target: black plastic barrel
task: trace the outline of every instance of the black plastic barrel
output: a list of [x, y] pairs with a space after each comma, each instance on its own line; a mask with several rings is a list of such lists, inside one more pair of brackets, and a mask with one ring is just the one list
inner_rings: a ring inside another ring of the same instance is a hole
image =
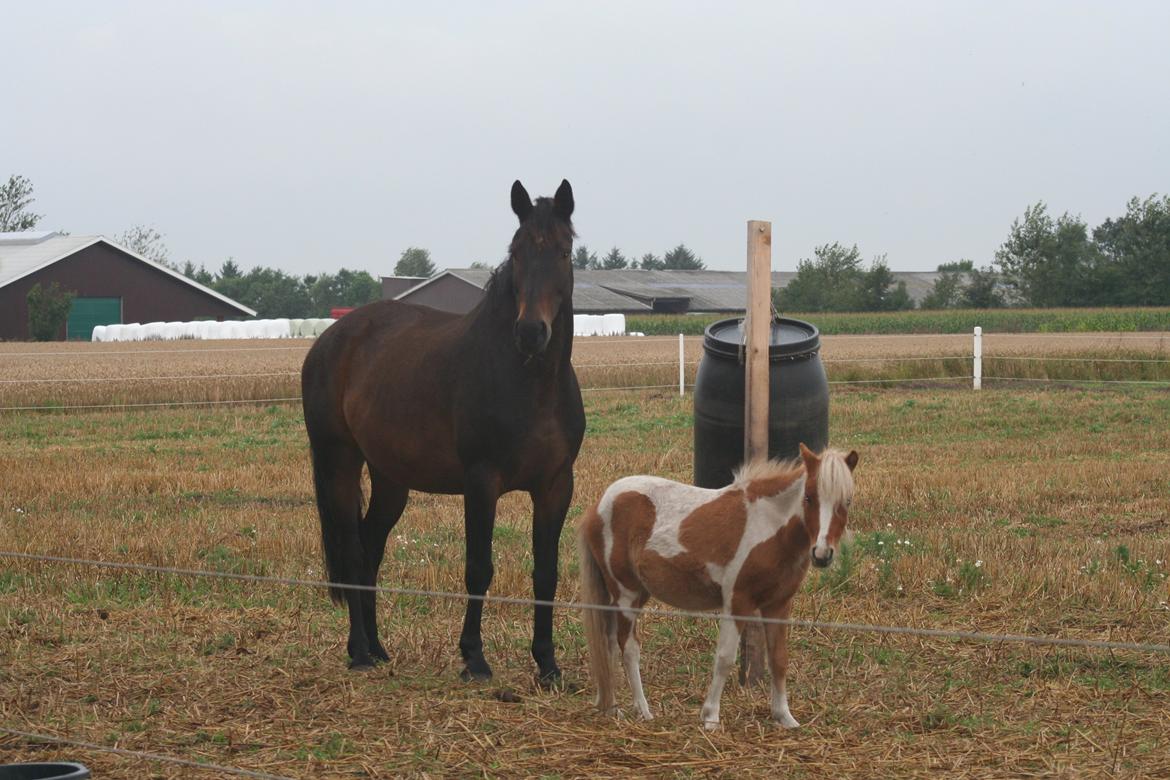
[[90, 771], [82, 764], [71, 762], [35, 762], [33, 763], [8, 764], [0, 765], [0, 780], [84, 780], [91, 777]]
[[[694, 484], [701, 487], [720, 488], [732, 482], [732, 472], [743, 462], [745, 397], [743, 318], [717, 321], [705, 329], [704, 353], [700, 362], [694, 393]], [[820, 347], [819, 331], [812, 323], [786, 318], [777, 318], [772, 321], [769, 351], [769, 458], [797, 458], [801, 441], [816, 452], [828, 445], [829, 397], [827, 378], [819, 355]]]

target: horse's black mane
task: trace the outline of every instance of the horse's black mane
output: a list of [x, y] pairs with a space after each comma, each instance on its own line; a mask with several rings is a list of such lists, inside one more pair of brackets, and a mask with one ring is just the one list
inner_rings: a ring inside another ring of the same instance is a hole
[[555, 213], [553, 198], [540, 197], [535, 200], [533, 210], [526, 220], [518, 228], [509, 247], [508, 257], [493, 270], [485, 286], [484, 305], [491, 307], [497, 303], [509, 301], [513, 293], [512, 256], [517, 250], [520, 239], [527, 232], [538, 235], [548, 235], [567, 230], [569, 238], [575, 238], [576, 234], [570, 220], [563, 219]]

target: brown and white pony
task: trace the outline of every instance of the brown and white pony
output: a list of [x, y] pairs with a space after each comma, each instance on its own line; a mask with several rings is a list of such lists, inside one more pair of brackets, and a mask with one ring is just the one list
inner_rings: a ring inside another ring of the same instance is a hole
[[[652, 717], [641, 683], [639, 666], [640, 644], [636, 631], [637, 612], [651, 596], [681, 609], [722, 611], [713, 675], [701, 713], [702, 724], [710, 730], [718, 726], [722, 687], [734, 662], [744, 617], [789, 618], [792, 600], [810, 565], [828, 566], [843, 533], [854, 488], [852, 473], [858, 461], [858, 453], [829, 450], [818, 456], [801, 444], [799, 462], [756, 462], [741, 468], [731, 486], [713, 491], [651, 476], [626, 477], [612, 484], [579, 526], [583, 600], [590, 604], [617, 606], [618, 610], [586, 609], [585, 626], [598, 707], [607, 712], [615, 711], [615, 656], [620, 652], [638, 713], [644, 720]], [[765, 624], [772, 676], [771, 716], [786, 728], [799, 726], [789, 711], [785, 680], [788, 658], [786, 624]]]

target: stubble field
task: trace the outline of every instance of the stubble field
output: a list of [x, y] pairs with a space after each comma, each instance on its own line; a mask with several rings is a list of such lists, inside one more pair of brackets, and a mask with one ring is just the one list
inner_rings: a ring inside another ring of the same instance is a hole
[[[464, 685], [457, 680], [461, 602], [407, 596], [383, 600], [382, 635], [393, 661], [363, 675], [345, 671], [345, 617], [318, 589], [0, 558], [0, 726], [294, 777], [487, 776], [515, 777], [724, 776], [1166, 776], [1170, 771], [1170, 659], [1166, 654], [995, 644], [794, 628], [789, 692], [799, 731], [771, 728], [765, 692], [727, 688], [720, 732], [701, 732], [697, 715], [709, 674], [716, 626], [707, 620], [654, 617], [644, 620], [643, 678], [657, 719], [648, 723], [603, 718], [592, 709], [579, 614], [559, 609], [555, 631], [566, 678], [584, 688], [541, 693], [532, 682], [530, 609], [496, 604], [485, 609], [485, 643], [497, 677], [490, 685]], [[796, 602], [796, 618], [1162, 643], [1170, 636], [1170, 393], [1155, 385], [1093, 387], [1000, 382], [978, 393], [957, 381], [834, 386], [831, 441], [861, 452], [851, 548], [827, 572], [811, 574]], [[0, 414], [0, 550], [316, 580], [322, 576], [303, 425], [296, 403]], [[691, 476], [691, 397], [662, 389], [585, 391], [588, 427], [569, 524], [617, 476], [647, 472], [685, 480]], [[0, 344], [6, 379], [73, 379], [296, 372], [303, 349], [209, 353], [216, 345], [123, 345], [51, 345], [53, 357], [16, 355], [41, 348]], [[0, 406], [279, 398], [297, 395], [294, 375], [276, 377], [0, 384]], [[462, 524], [459, 499], [415, 494], [391, 540], [382, 585], [461, 592]], [[575, 354], [586, 387], [677, 383], [677, 341], [579, 342]], [[884, 357], [948, 357], [969, 367], [970, 337], [826, 338], [829, 371], [888, 372]], [[530, 597], [529, 519], [527, 501], [513, 494], [500, 503], [492, 595]], [[0, 761], [73, 756], [105, 776], [202, 777], [209, 771], [0, 736]], [[988, 337], [988, 354], [1166, 357], [1166, 336], [1045, 341]], [[562, 538], [561, 599], [577, 599], [576, 542], [568, 529]], [[129, 354], [91, 357], [114, 346]], [[505, 687], [522, 701], [499, 701]]]

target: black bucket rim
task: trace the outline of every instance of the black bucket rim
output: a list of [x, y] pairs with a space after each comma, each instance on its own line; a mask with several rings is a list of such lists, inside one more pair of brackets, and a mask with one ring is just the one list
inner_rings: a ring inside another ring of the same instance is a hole
[[[771, 324], [785, 324], [806, 331], [809, 335], [804, 339], [787, 343], [773, 344], [769, 345], [769, 360], [773, 361], [806, 357], [816, 354], [820, 348], [819, 338], [820, 334], [819, 329], [812, 322], [786, 317], [773, 317]], [[742, 345], [736, 341], [727, 341], [719, 338], [714, 331], [730, 324], [739, 325], [746, 317], [734, 317], [716, 321], [707, 326], [704, 332], [704, 350], [713, 354], [736, 359], [740, 357]]]
[[80, 780], [91, 777], [91, 773], [87, 766], [77, 762], [63, 761], [51, 761], [47, 762], [25, 762], [9, 764], [0, 764], [0, 778], [23, 778], [27, 776], [18, 774], [10, 770], [30, 769], [55, 770], [56, 774], [35, 775], [40, 780]]

